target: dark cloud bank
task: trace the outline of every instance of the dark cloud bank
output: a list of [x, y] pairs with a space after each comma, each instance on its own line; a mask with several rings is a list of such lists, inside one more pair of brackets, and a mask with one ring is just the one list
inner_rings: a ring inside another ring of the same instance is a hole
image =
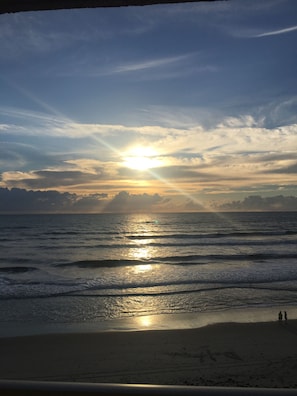
[[148, 194], [130, 194], [124, 191], [121, 192], [111, 199], [108, 199], [108, 194], [90, 194], [85, 196], [81, 196], [74, 193], [62, 193], [53, 190], [47, 191], [35, 191], [16, 188], [9, 189], [7, 188], [0, 188], [0, 213], [73, 213], [128, 212], [137, 212], [153, 210], [154, 205], [164, 204], [168, 201], [157, 194], [150, 195]]
[[[130, 194], [124, 190], [111, 199], [109, 199], [107, 194], [93, 194], [82, 196], [72, 193], [61, 193], [57, 191], [35, 191], [16, 188], [0, 188], [0, 213], [85, 213], [116, 212], [126, 213], [133, 212], [158, 211], [167, 211], [171, 201], [167, 198], [163, 198], [158, 194]], [[241, 201], [234, 201], [217, 207], [216, 209], [222, 211], [297, 211], [297, 197], [279, 195], [272, 197], [250, 196]], [[185, 204], [185, 211], [190, 210]]]
[[250, 196], [246, 197], [243, 201], [233, 201], [220, 206], [220, 210], [224, 211], [224, 210], [228, 211], [232, 210], [237, 211], [297, 211], [297, 197], [291, 196], [285, 196], [281, 195], [270, 197], [262, 197], [257, 195], [255, 196]]

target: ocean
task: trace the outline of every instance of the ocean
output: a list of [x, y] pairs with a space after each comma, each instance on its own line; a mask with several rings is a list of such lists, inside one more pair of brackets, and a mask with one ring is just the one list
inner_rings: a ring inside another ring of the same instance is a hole
[[181, 322], [189, 326], [199, 326], [208, 321], [237, 320], [252, 312], [258, 312], [258, 320], [277, 316], [279, 307], [288, 310], [289, 315], [297, 317], [297, 212], [255, 213], [189, 213], [167, 214], [110, 214], [0, 215], [0, 334], [8, 334], [45, 331], [68, 331], [72, 329], [95, 330], [161, 328], [178, 326], [172, 318], [184, 318]]

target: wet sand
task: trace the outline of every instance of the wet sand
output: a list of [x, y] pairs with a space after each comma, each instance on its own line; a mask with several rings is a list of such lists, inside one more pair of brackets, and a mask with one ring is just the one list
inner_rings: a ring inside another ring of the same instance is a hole
[[297, 388], [297, 321], [261, 323], [233, 323], [212, 325], [197, 329], [173, 330], [130, 331], [69, 334], [55, 334], [5, 338], [0, 338], [0, 379], [7, 379], [103, 383], [120, 383], [209, 386], [230, 386], [284, 388]]

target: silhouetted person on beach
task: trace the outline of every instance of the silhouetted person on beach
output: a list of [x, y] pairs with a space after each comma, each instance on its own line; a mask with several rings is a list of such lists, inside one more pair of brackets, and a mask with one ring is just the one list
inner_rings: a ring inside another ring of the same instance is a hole
[[278, 315], [279, 322], [280, 321], [282, 321], [282, 312], [280, 311]]
[[287, 313], [288, 312], [284, 311], [284, 318], [286, 322], [287, 320]]

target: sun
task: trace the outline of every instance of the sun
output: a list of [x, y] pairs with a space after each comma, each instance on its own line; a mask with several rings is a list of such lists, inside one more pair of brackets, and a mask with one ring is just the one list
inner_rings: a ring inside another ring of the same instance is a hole
[[160, 165], [160, 161], [157, 157], [157, 153], [154, 149], [149, 147], [138, 146], [129, 150], [124, 158], [124, 165], [132, 169], [143, 171], [148, 170], [152, 168], [158, 167]]

